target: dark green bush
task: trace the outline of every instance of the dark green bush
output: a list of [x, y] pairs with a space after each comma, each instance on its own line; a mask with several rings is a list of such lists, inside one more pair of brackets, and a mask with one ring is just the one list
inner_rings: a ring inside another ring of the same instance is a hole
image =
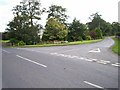
[[10, 41], [11, 44], [12, 42], [12, 45], [15, 45], [20, 41], [14, 38], [11, 38]]

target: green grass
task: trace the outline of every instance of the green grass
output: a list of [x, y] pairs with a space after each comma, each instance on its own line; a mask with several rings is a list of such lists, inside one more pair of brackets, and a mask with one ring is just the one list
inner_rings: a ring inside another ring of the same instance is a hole
[[0, 42], [6, 43], [10, 41], [8, 40], [0, 40]]
[[[56, 46], [61, 46], [74, 45], [84, 44], [88, 44], [98, 42], [103, 40], [104, 39], [100, 39], [96, 40], [89, 40], [81, 41], [71, 42], [59, 44], [45, 44], [31, 45], [20, 46], [18, 47], [45, 47]], [[15, 46], [16, 47], [17, 47], [19, 46]]]
[[113, 38], [113, 39], [115, 42], [114, 46], [112, 47], [112, 51], [118, 54], [119, 56], [120, 54], [120, 40], [116, 38]]

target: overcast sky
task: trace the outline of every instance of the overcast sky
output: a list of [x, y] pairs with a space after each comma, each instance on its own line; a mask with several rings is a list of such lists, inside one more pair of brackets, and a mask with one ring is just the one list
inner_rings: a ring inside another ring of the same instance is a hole
[[[111, 23], [115, 21], [118, 22], [118, 3], [120, 0], [41, 0], [42, 7], [48, 8], [51, 4], [60, 5], [65, 8], [67, 9], [67, 15], [71, 16], [70, 17], [68, 21], [69, 22], [71, 22], [74, 18], [75, 17], [83, 23], [89, 22], [90, 20], [89, 21], [89, 16], [94, 13], [99, 12], [99, 14], [101, 14], [103, 19], [106, 20], [106, 21]], [[11, 11], [15, 5], [16, 6], [21, 1], [23, 0], [0, 0], [0, 32], [6, 31], [5, 30], [6, 26], [9, 22], [10, 21], [12, 20], [13, 16], [12, 11]], [[46, 15], [41, 16], [45, 19], [39, 22], [43, 25], [45, 25], [46, 19], [45, 21]]]

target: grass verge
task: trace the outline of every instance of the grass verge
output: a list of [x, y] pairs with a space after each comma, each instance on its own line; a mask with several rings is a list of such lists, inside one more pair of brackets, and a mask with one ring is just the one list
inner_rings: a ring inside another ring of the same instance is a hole
[[118, 54], [119, 56], [120, 54], [120, 40], [116, 38], [113, 38], [113, 39], [115, 42], [114, 46], [112, 47], [112, 51]]
[[100, 39], [96, 40], [89, 40], [81, 41], [71, 42], [59, 44], [42, 44], [36, 45], [32, 45], [18, 46], [14, 46], [17, 47], [24, 47], [22, 48], [27, 47], [44, 47], [57, 46], [62, 46], [75, 45], [84, 44], [88, 44], [102, 41], [104, 39]]
[[0, 40], [0, 42], [6, 43], [10, 41], [8, 40]]

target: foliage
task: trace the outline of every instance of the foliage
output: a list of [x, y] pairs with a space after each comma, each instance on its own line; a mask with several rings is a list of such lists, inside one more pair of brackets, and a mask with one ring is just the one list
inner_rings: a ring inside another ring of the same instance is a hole
[[116, 32], [120, 31], [120, 23], [116, 22], [113, 22], [112, 24], [108, 22], [107, 22], [103, 19], [102, 19], [100, 14], [97, 13], [93, 14], [92, 14], [90, 18], [91, 22], [86, 23], [87, 27], [88, 25], [89, 31], [94, 30], [97, 28], [101, 29], [102, 35], [105, 36], [111, 36], [116, 34]]
[[91, 36], [86, 36], [86, 40], [92, 40]]
[[91, 22], [88, 22], [87, 24], [90, 30], [93, 30], [97, 28], [100, 28], [103, 23], [106, 22], [100, 17], [102, 16], [97, 13], [93, 14], [92, 14], [90, 18]]
[[26, 44], [22, 41], [19, 41], [18, 44], [18, 46], [24, 46]]
[[116, 36], [119, 36], [120, 38], [120, 32], [118, 32], [117, 31]]
[[46, 28], [43, 36], [43, 40], [65, 40], [67, 36], [68, 32], [68, 31], [67, 27], [63, 24], [56, 18], [52, 18], [48, 19], [48, 20], [46, 24]]
[[19, 41], [17, 39], [13, 38], [11, 38], [10, 41], [11, 44], [12, 42], [12, 45], [16, 45]]
[[102, 32], [100, 28], [96, 28], [95, 30], [97, 35], [97, 39], [102, 39], [103, 37]]
[[32, 45], [26, 45], [22, 47], [44, 47], [57, 46], [61, 46], [74, 45], [84, 44], [88, 44], [102, 41], [102, 39], [97, 39], [99, 40], [91, 40], [79, 41], [71, 42], [58, 44], [48, 43], [47, 42], [42, 44]]
[[115, 44], [112, 48], [113, 51], [119, 55], [120, 55], [120, 46], [119, 48], [120, 44], [120, 39], [116, 38], [113, 38], [113, 39], [115, 42]]
[[9, 40], [8, 33], [9, 32], [3, 32], [2, 35], [2, 40]]
[[85, 34], [85, 32], [87, 29], [86, 25], [85, 25], [79, 22], [81, 21], [77, 20], [76, 21], [76, 17], [71, 24], [69, 26], [68, 41], [75, 41], [84, 40]]
[[[66, 22], [68, 18], [68, 17], [66, 14], [66, 8], [64, 8], [61, 6], [55, 5], [51, 5], [47, 11], [48, 16], [44, 31], [42, 40], [46, 42], [51, 41], [53, 42], [54, 40], [59, 41], [80, 41], [96, 39], [102, 39], [104, 35], [105, 36], [109, 36], [116, 35], [118, 36], [120, 31], [120, 23], [116, 22], [111, 23], [107, 22], [103, 19], [99, 13], [92, 14], [90, 17], [90, 19], [91, 21], [85, 24], [81, 23], [80, 21], [75, 18], [72, 22], [72, 23], [67, 24]], [[10, 39], [10, 41], [13, 45], [17, 44], [22, 45], [27, 45], [36, 44], [40, 42], [40, 36], [37, 34], [39, 33], [41, 28], [43, 29], [41, 25], [37, 23], [41, 20], [41, 16], [46, 10], [45, 8], [41, 9], [41, 3], [37, 0], [32, 0], [34, 1], [29, 0], [25, 2], [21, 2], [20, 5], [15, 5], [17, 6], [13, 8], [13, 13], [14, 17], [8, 24], [7, 32], [4, 32], [3, 35], [2, 34], [4, 40]]]
[[15, 7], [14, 7], [13, 11], [14, 17], [12, 21], [11, 20], [7, 26], [9, 27], [7, 29], [9, 38], [13, 38], [17, 40], [25, 42], [27, 44], [34, 44], [38, 42], [39, 42], [39, 41], [38, 37], [39, 38], [38, 34], [40, 27], [39, 23], [38, 25], [37, 22], [38, 21], [40, 20], [40, 16], [43, 12], [45, 10], [41, 10], [40, 7], [40, 2], [36, 1], [32, 2], [31, 1], [27, 1], [26, 3], [23, 2], [18, 5]]
[[120, 32], [120, 23], [116, 22], [113, 22], [112, 25], [112, 35], [115, 35]]
[[48, 14], [48, 19], [51, 18], [56, 17], [54, 18], [58, 18], [60, 22], [65, 24], [65, 22], [68, 17], [65, 13], [66, 12], [66, 8], [61, 7], [63, 6], [51, 5], [49, 8], [48, 12], [47, 10]]

